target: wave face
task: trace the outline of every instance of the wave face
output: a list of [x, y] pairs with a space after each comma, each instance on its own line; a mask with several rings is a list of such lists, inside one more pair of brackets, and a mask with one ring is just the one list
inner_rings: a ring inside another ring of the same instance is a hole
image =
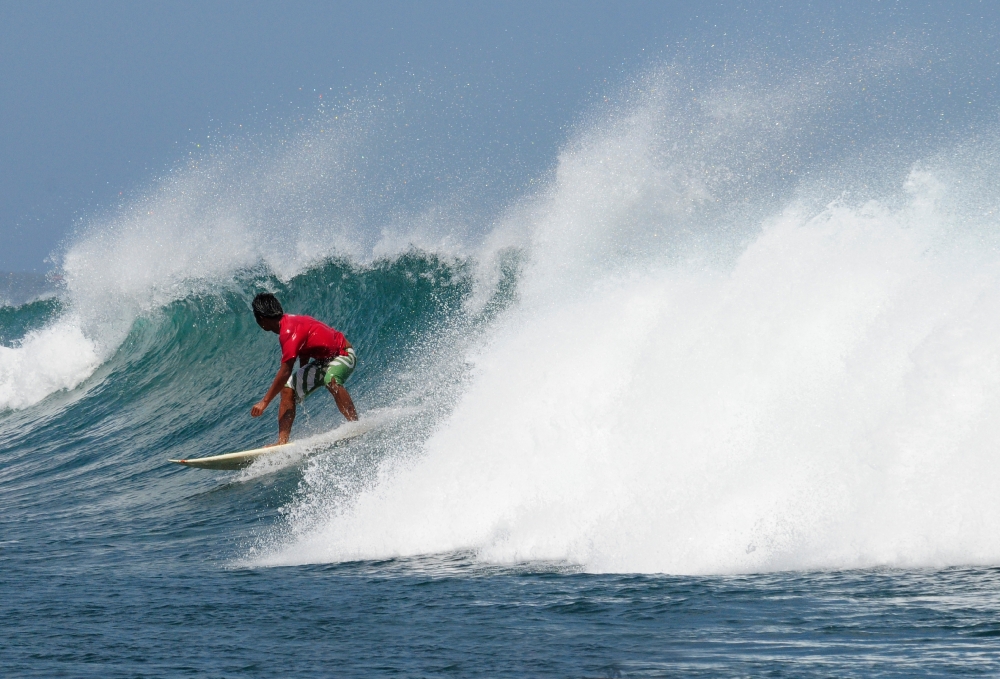
[[[392, 181], [430, 185], [435, 166], [411, 176], [387, 169], [416, 147], [379, 147], [378, 121], [324, 114], [276, 152], [223, 151], [179, 169], [151, 191], [79, 233], [63, 255], [61, 298], [1, 310], [0, 427], [11, 442], [8, 476], [19, 479], [17, 497], [128, 482], [157, 490], [161, 510], [179, 502], [178, 471], [161, 468], [164, 458], [250, 447], [274, 435], [273, 415], [250, 421], [246, 412], [267, 386], [277, 363], [277, 342], [254, 325], [247, 301], [259, 290], [275, 290], [289, 311], [316, 315], [343, 330], [359, 350], [361, 365], [349, 385], [362, 410], [402, 414], [378, 431], [301, 464], [295, 483], [274, 497], [274, 520], [240, 543], [239, 563], [261, 566], [462, 552], [486, 562], [559, 561], [602, 572], [728, 573], [793, 569], [1000, 564], [999, 507], [993, 498], [1000, 467], [992, 448], [1000, 419], [1000, 244], [995, 190], [997, 133], [988, 125], [922, 145], [885, 129], [830, 125], [855, 114], [858, 75], [878, 73], [888, 83], [872, 102], [915, 75], [905, 55], [890, 53], [880, 63], [796, 73], [768, 84], [761, 74], [700, 80], [677, 68], [652, 69], [592, 111], [561, 150], [555, 168], [528, 192], [470, 207], [475, 190], [452, 187], [462, 198], [392, 193]], [[333, 428], [339, 417], [329, 404], [310, 404], [295, 429], [300, 436]], [[47, 472], [30, 440], [55, 427], [71, 435], [46, 449], [65, 471]], [[907, 120], [904, 100], [889, 125]], [[104, 480], [95, 470], [110, 465], [119, 470]], [[103, 457], [82, 445], [104, 441]]]

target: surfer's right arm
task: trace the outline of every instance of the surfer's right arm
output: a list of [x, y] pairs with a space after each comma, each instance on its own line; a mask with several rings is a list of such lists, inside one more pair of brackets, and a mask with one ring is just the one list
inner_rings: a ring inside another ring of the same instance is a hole
[[279, 368], [271, 387], [262, 399], [251, 408], [251, 417], [259, 417], [266, 409], [271, 401], [279, 394], [286, 384], [294, 369], [295, 357], [291, 359], [283, 362]]

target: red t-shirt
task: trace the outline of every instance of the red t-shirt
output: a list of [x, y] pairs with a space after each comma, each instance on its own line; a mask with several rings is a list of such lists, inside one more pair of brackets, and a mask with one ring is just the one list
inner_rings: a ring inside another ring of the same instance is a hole
[[302, 362], [314, 358], [320, 360], [332, 358], [346, 353], [346, 340], [344, 335], [338, 331], [309, 316], [284, 314], [280, 322], [279, 337], [282, 353], [281, 362], [285, 362], [299, 357]]

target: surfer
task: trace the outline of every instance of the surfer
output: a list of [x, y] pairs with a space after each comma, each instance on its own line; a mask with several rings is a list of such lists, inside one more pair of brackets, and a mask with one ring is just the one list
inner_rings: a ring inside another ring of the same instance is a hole
[[[260, 401], [251, 408], [251, 417], [260, 417], [271, 402], [280, 392], [281, 397], [278, 414], [279, 434], [277, 444], [288, 443], [296, 412], [296, 405], [320, 387], [325, 386], [333, 396], [338, 408], [347, 420], [356, 421], [358, 417], [351, 397], [343, 385], [356, 366], [356, 356], [353, 348], [342, 333], [309, 316], [286, 314], [277, 298], [272, 293], [260, 293], [254, 299], [252, 305], [256, 322], [264, 330], [278, 334], [281, 348], [281, 363], [271, 387]], [[293, 369], [297, 358], [299, 362], [298, 370]]]

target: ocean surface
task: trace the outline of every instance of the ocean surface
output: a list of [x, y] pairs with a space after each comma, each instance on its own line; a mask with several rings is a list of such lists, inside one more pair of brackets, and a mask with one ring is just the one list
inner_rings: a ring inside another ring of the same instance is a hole
[[[382, 677], [832, 677], [996, 676], [1000, 669], [1000, 133], [995, 116], [996, 80], [964, 78], [962, 62], [938, 64], [922, 45], [867, 46], [848, 58], [773, 66], [752, 60], [701, 68], [660, 62], [609, 87], [567, 132], [548, 170], [527, 178], [507, 176], [476, 155], [427, 155], [426, 120], [379, 101], [331, 104], [269, 136], [229, 136], [82, 224], [58, 254], [50, 288], [0, 306], [0, 675], [24, 677]], [[255, 325], [249, 302], [260, 291], [274, 291], [288, 312], [314, 315], [343, 331], [358, 351], [359, 367], [347, 385], [371, 432], [335, 441], [342, 419], [326, 393], [308, 399], [294, 426], [305, 453], [274, 456], [239, 472], [211, 472], [167, 461], [257, 447], [276, 438], [276, 406], [257, 420], [248, 415], [278, 369], [278, 342]]]

